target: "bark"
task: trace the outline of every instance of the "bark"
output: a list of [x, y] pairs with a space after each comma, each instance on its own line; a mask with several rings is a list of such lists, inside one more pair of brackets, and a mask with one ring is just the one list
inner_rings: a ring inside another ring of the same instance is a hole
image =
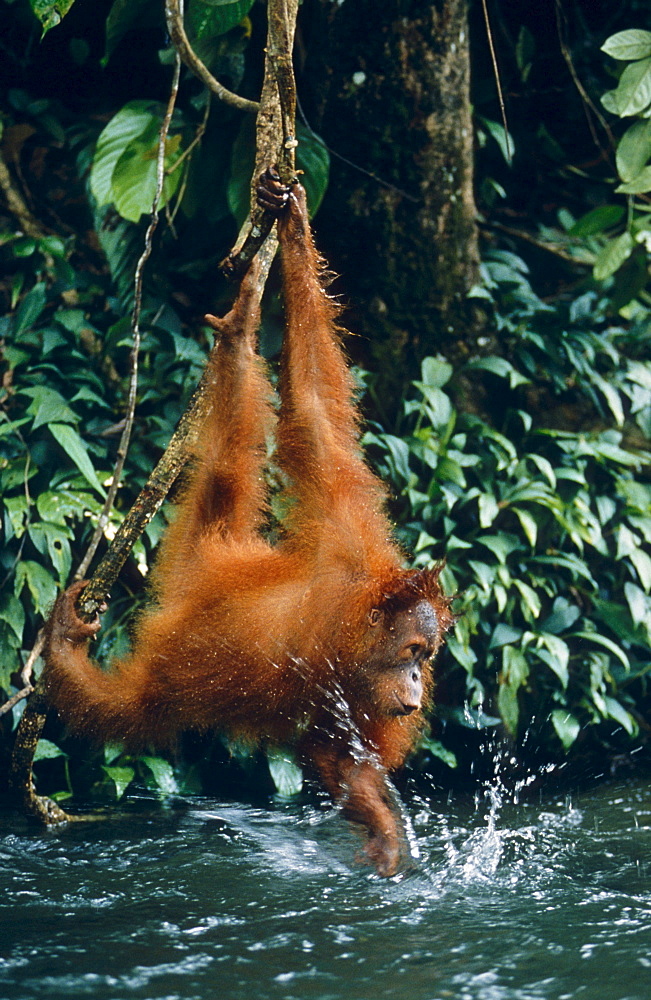
[[317, 221], [321, 245], [342, 278], [345, 295], [356, 307], [349, 324], [373, 343], [373, 351], [404, 374], [423, 355], [440, 352], [457, 361], [474, 352], [481, 325], [466, 293], [477, 282], [479, 261], [473, 189], [473, 137], [469, 92], [469, 61], [467, 0], [318, 0], [304, 26], [307, 56], [302, 91], [308, 119], [332, 149], [375, 176], [370, 177], [334, 158], [330, 187]]

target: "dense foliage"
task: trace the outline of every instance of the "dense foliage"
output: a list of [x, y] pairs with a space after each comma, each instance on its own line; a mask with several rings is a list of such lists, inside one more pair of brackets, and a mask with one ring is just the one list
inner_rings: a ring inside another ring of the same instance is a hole
[[[591, 770], [644, 746], [649, 728], [648, 674], [651, 667], [651, 372], [648, 267], [651, 238], [647, 192], [651, 190], [651, 33], [627, 29], [605, 42], [601, 94], [616, 141], [616, 179], [606, 168], [592, 178], [585, 204], [575, 193], [523, 243], [511, 233], [486, 241], [482, 285], [473, 291], [500, 349], [454, 370], [443, 357], [428, 357], [400, 407], [387, 411], [377, 388], [380, 372], [361, 372], [370, 419], [365, 441], [370, 459], [392, 487], [392, 507], [400, 537], [419, 565], [445, 556], [444, 583], [458, 598], [459, 621], [443, 657], [432, 739], [426, 740], [422, 766], [468, 764], [464, 733], [492, 732], [500, 723], [526, 756], [583, 762]], [[81, 14], [58, 50], [56, 36], [77, 13], [71, 4], [32, 3], [46, 29], [67, 18], [45, 38], [44, 54], [29, 54], [26, 40], [34, 33], [27, 4], [3, 2], [7, 44], [23, 84], [8, 88], [1, 109], [3, 162], [12, 166], [15, 188], [30, 187], [32, 208], [16, 217], [8, 201], [0, 219], [3, 373], [0, 419], [0, 492], [4, 534], [0, 560], [0, 686], [9, 698], [21, 685], [19, 673], [56, 593], [79, 563], [99, 515], [115, 455], [125, 397], [134, 270], [152, 202], [158, 127], [169, 79], [170, 52], [162, 48], [161, 12], [158, 0], [116, 1], [107, 13], [105, 38], [98, 41]], [[165, 223], [146, 277], [137, 427], [107, 541], [165, 446], [206, 358], [207, 338], [197, 317], [226, 294], [215, 271], [246, 213], [253, 148], [253, 122], [216, 103], [187, 74], [166, 147]], [[213, 71], [253, 97], [260, 70], [263, 11], [247, 0], [224, 4], [191, 0], [187, 16], [194, 46]], [[71, 785], [120, 794], [135, 777], [162, 790], [207, 788], [195, 768], [172, 769], [158, 758], [126, 759], [111, 747], [91, 771], [57, 729], [47, 734], [69, 750], [70, 762], [52, 742], [41, 741], [42, 782], [68, 795]], [[96, 654], [107, 659], [126, 648], [128, 620], [165, 521], [161, 516], [149, 526], [113, 595]], [[497, 157], [518, 150], [517, 120], [508, 144], [494, 107], [478, 115], [480, 201], [488, 222], [508, 203], [509, 167]], [[299, 150], [314, 210], [327, 185], [328, 153], [320, 140], [304, 127]], [[124, 39], [133, 38], [137, 12], [150, 76], [129, 89], [109, 84], [130, 64]], [[66, 83], [45, 95], [32, 71], [47, 56], [68, 60]], [[535, 37], [519, 31], [517, 66], [524, 82], [535, 59]], [[290, 791], [299, 779], [277, 756], [270, 764], [276, 784]], [[262, 335], [265, 352], [275, 355], [278, 323], [271, 303]], [[2, 718], [6, 743], [23, 707], [21, 702]], [[74, 67], [90, 74], [86, 89], [70, 90]], [[551, 139], [540, 123], [541, 146]]]

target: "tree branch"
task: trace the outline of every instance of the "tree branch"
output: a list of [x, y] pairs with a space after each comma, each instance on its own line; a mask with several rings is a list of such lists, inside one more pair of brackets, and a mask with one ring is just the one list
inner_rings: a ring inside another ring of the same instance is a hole
[[5, 198], [9, 211], [18, 223], [20, 228], [26, 235], [36, 239], [43, 238], [46, 234], [30, 211], [22, 195], [14, 185], [8, 167], [0, 156], [0, 188]]
[[292, 54], [298, 4], [298, 0], [268, 0], [268, 29], [264, 78], [259, 111], [256, 121], [256, 159], [252, 180], [250, 217], [243, 227], [235, 245], [220, 266], [226, 278], [240, 280], [254, 257], [269, 235], [274, 223], [274, 215], [259, 208], [256, 203], [255, 190], [259, 176], [269, 166], [277, 164], [282, 181], [290, 182], [295, 172], [295, 124], [296, 94], [292, 62]]
[[259, 107], [258, 103], [242, 97], [230, 91], [215, 79], [204, 64], [192, 50], [184, 28], [180, 0], [165, 0], [165, 13], [167, 26], [174, 48], [184, 64], [203, 82], [205, 86], [221, 100], [235, 108], [249, 112], [257, 112]]

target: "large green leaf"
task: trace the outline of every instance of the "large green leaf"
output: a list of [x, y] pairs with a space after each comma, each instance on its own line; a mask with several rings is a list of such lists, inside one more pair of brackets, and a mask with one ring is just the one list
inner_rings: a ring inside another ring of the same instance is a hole
[[93, 159], [90, 177], [91, 192], [100, 207], [113, 201], [112, 178], [117, 162], [131, 142], [146, 133], [153, 123], [160, 120], [153, 111], [157, 106], [152, 101], [139, 100], [128, 103], [115, 115], [100, 134]]
[[141, 762], [148, 768], [152, 775], [158, 790], [165, 794], [176, 794], [179, 790], [172, 765], [167, 761], [159, 757], [142, 756]]
[[620, 140], [617, 148], [616, 157], [617, 168], [620, 178], [625, 182], [631, 181], [638, 176], [651, 156], [651, 120], [645, 119], [636, 122], [626, 131]]
[[[158, 166], [157, 159], [160, 123], [154, 119], [144, 133], [128, 145], [116, 163], [112, 177], [112, 196], [116, 209], [121, 216], [131, 222], [138, 222], [141, 216], [152, 211], [158, 180]], [[182, 176], [182, 171], [178, 170], [165, 176], [159, 208], [163, 207], [173, 195], [178, 187]], [[169, 167], [175, 158], [180, 140], [180, 135], [168, 139], [165, 166]]]
[[645, 110], [651, 103], [651, 58], [645, 58], [626, 67], [620, 78], [616, 93], [616, 98], [619, 108], [618, 114], [622, 117], [633, 116]]
[[27, 413], [33, 417], [32, 430], [54, 422], [61, 423], [75, 423], [77, 419], [75, 413], [71, 410], [63, 396], [54, 389], [44, 385], [38, 385], [20, 390], [23, 395], [30, 396], [32, 400], [27, 409]]
[[190, 0], [187, 16], [187, 27], [192, 37], [202, 41], [223, 35], [241, 22], [253, 5], [254, 0]]
[[651, 56], [651, 32], [638, 29], [629, 29], [617, 33], [609, 37], [601, 48], [603, 52], [620, 61], [639, 60]]

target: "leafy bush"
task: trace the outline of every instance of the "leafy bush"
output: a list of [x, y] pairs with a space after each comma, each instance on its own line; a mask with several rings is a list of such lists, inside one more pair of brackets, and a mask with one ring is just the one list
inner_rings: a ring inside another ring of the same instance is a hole
[[[594, 733], [600, 747], [617, 731], [616, 745], [634, 745], [651, 665], [651, 490], [647, 473], [651, 454], [639, 445], [651, 428], [651, 363], [627, 357], [637, 333], [605, 321], [605, 305], [592, 290], [565, 307], [552, 308], [539, 301], [527, 281], [525, 264], [512, 254], [494, 253], [486, 265], [486, 284], [499, 311], [498, 323], [513, 360], [493, 356], [476, 360], [455, 374], [447, 361], [428, 357], [393, 433], [374, 429], [364, 439], [381, 474], [393, 484], [400, 537], [422, 565], [445, 554], [444, 586], [458, 596], [459, 621], [444, 653], [442, 691], [455, 690], [457, 705], [437, 706], [442, 718], [461, 719], [460, 703], [466, 697], [475, 721], [482, 713], [499, 717], [512, 736], [552, 756]], [[453, 403], [468, 379], [484, 382], [487, 414], [466, 413]], [[554, 407], [561, 408], [564, 425], [574, 410], [582, 424], [574, 431], [553, 425]], [[532, 391], [548, 400], [548, 408], [537, 406], [535, 423], [526, 399]]]

